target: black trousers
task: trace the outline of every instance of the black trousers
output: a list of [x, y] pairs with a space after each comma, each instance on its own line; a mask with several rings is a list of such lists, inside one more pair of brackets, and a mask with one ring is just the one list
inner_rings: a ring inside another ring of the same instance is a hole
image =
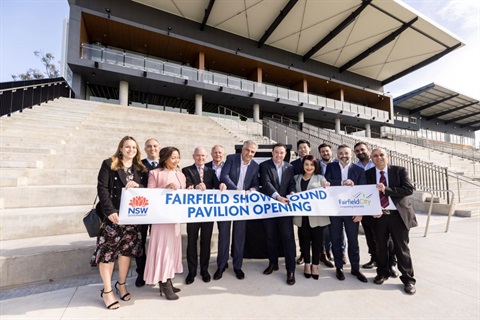
[[136, 270], [137, 274], [143, 278], [146, 262], [146, 246], [147, 234], [148, 230], [151, 225], [139, 225], [138, 227], [141, 233], [142, 238], [141, 240], [141, 244], [143, 251], [143, 255], [135, 258], [136, 262]]
[[197, 275], [198, 259], [198, 252], [197, 248], [198, 244], [199, 233], [200, 231], [200, 269], [201, 273], [209, 271], [208, 270], [211, 248], [211, 240], [213, 229], [214, 222], [204, 222], [200, 223], [187, 223], [187, 262], [189, 274]]
[[390, 210], [390, 214], [386, 215], [385, 214], [378, 218], [375, 224], [375, 238], [377, 242], [377, 274], [387, 278], [390, 276], [388, 250], [388, 242], [390, 237], [393, 242], [394, 252], [398, 261], [398, 268], [401, 274], [400, 278], [403, 283], [406, 284], [410, 283], [415, 284], [413, 265], [408, 244], [409, 244], [409, 231], [406, 227], [397, 210]]
[[281, 217], [277, 218], [263, 219], [267, 238], [267, 246], [269, 261], [270, 265], [278, 266], [278, 242], [281, 238], [283, 245], [284, 252], [287, 272], [292, 274], [295, 270], [295, 254], [296, 252], [293, 228], [293, 221], [292, 217]]
[[[371, 260], [377, 262], [377, 244], [375, 238], [375, 223], [377, 219], [372, 216], [364, 216], [361, 221], [365, 236], [368, 248], [368, 252], [371, 256]], [[389, 236], [388, 245], [388, 260], [390, 266], [396, 265], [396, 259], [394, 251], [394, 247], [393, 242]]]
[[311, 264], [318, 265], [320, 260], [320, 254], [323, 249], [323, 227], [318, 226], [313, 228], [310, 225], [309, 221], [309, 217], [303, 216], [302, 219], [302, 225], [299, 229], [299, 238], [300, 246], [303, 257], [305, 264]]

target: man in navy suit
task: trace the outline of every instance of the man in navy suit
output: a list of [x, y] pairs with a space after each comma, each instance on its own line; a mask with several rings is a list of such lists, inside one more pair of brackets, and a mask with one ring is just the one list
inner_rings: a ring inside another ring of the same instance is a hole
[[[351, 266], [351, 274], [355, 276], [362, 282], [368, 282], [367, 278], [360, 272], [360, 260], [358, 238], [359, 223], [362, 219], [362, 216], [331, 216], [330, 232], [332, 243], [334, 259], [336, 270], [336, 278], [343, 281], [345, 278], [343, 271], [342, 250], [342, 236], [344, 227], [348, 243], [348, 254]], [[325, 178], [330, 182], [331, 186], [345, 186], [366, 185], [365, 171], [363, 169], [351, 162], [352, 152], [349, 146], [344, 145], [340, 145], [337, 150], [337, 156], [338, 162], [333, 162], [328, 164], [326, 169]]]
[[[228, 190], [243, 190], [258, 191], [259, 187], [259, 182], [258, 178], [259, 166], [253, 159], [258, 147], [256, 143], [250, 140], [244, 142], [241, 153], [227, 156], [225, 163], [221, 171], [220, 181], [226, 185]], [[232, 246], [233, 266], [237, 279], [244, 279], [245, 275], [242, 269], [246, 227], [246, 220], [241, 221], [234, 221], [233, 225]], [[217, 270], [214, 275], [214, 280], [218, 280], [222, 278], [223, 273], [228, 265], [231, 221], [219, 221], [217, 223], [219, 232], [218, 241]]]
[[212, 161], [209, 162], [205, 164], [207, 167], [212, 168], [215, 172], [217, 180], [220, 181], [221, 172], [223, 167], [225, 163], [224, 158], [224, 150], [222, 146], [220, 145], [216, 145], [212, 147], [211, 151]]
[[[263, 162], [260, 166], [260, 179], [262, 187], [261, 192], [270, 197], [284, 204], [288, 204], [289, 200], [286, 196], [295, 192], [295, 185], [294, 174], [292, 165], [284, 161], [286, 154], [286, 145], [278, 143], [273, 146], [271, 159]], [[277, 235], [279, 232], [282, 241], [285, 258], [287, 274], [287, 284], [291, 285], [295, 285], [295, 242], [293, 228], [293, 219], [290, 215], [286, 217], [263, 219], [267, 238], [267, 247], [269, 262], [269, 266], [264, 270], [264, 274], [269, 275], [274, 271], [278, 270], [278, 246], [277, 239], [280, 239]]]
[[376, 220], [374, 231], [377, 244], [377, 275], [374, 280], [374, 283], [381, 284], [390, 277], [389, 265], [388, 242], [390, 236], [394, 244], [394, 251], [397, 258], [398, 268], [401, 273], [400, 278], [404, 285], [404, 291], [408, 294], [412, 295], [416, 293], [414, 273], [412, 261], [408, 244], [409, 242], [409, 229], [418, 225], [412, 203], [411, 195], [413, 194], [414, 188], [408, 176], [408, 173], [404, 167], [388, 165], [388, 156], [385, 150], [379, 148], [372, 150], [371, 158], [376, 167], [366, 171], [367, 184], [375, 184], [380, 193], [380, 201], [383, 208], [382, 215], [374, 216]]
[[[149, 171], [154, 169], [158, 166], [159, 160], [159, 154], [160, 146], [158, 141], [153, 138], [149, 138], [145, 143], [144, 149], [146, 153], [147, 157], [141, 160], [142, 162]], [[136, 271], [138, 275], [135, 283], [136, 287], [141, 287], [145, 285], [145, 282], [143, 278], [146, 261], [146, 251], [145, 249], [148, 229], [150, 225], [140, 225], [139, 228], [142, 235], [142, 246], [144, 254], [140, 257], [136, 257]]]
[[[197, 248], [198, 237], [200, 231], [200, 273], [204, 282], [209, 282], [211, 278], [208, 270], [210, 255], [210, 248], [214, 222], [193, 222], [187, 224], [187, 263], [189, 272], [186, 278], [186, 284], [190, 284], [194, 282], [197, 272], [198, 259]], [[215, 171], [204, 164], [207, 158], [207, 152], [205, 148], [201, 147], [196, 147], [193, 154], [194, 164], [190, 166], [183, 168], [182, 171], [186, 178], [186, 188], [192, 187], [197, 190], [215, 189], [226, 190], [225, 184], [219, 184], [218, 180], [215, 175]]]

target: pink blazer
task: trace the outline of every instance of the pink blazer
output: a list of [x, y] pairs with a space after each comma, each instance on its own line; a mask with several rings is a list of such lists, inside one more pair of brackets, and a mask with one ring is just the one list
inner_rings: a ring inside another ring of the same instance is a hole
[[186, 178], [184, 174], [180, 171], [175, 170], [173, 171], [166, 169], [154, 169], [149, 172], [148, 188], [165, 188], [165, 186], [171, 183], [176, 184], [178, 189], [186, 189]]

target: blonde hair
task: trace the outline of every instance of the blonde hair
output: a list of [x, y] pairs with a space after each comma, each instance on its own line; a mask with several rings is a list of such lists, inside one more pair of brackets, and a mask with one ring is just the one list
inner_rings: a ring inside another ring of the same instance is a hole
[[147, 169], [143, 164], [141, 160], [141, 153], [138, 142], [133, 137], [129, 136], [124, 136], [121, 140], [118, 145], [117, 149], [115, 153], [111, 158], [112, 162], [111, 166], [111, 170], [116, 171], [120, 169], [124, 170], [125, 168], [122, 160], [123, 156], [121, 152], [121, 149], [124, 145], [126, 141], [130, 140], [134, 141], [136, 146], [137, 152], [132, 162], [133, 167], [135, 171], [147, 172]]

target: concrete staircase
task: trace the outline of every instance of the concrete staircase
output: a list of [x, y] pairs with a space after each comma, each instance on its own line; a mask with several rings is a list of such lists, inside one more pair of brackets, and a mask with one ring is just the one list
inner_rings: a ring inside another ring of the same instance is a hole
[[[149, 138], [156, 138], [162, 146], [173, 145], [181, 150], [181, 167], [194, 163], [191, 155], [195, 146], [203, 146], [209, 149], [215, 144], [222, 144], [227, 154], [234, 152], [234, 145], [243, 143], [243, 139], [206, 117], [129, 107], [86, 101], [61, 98], [0, 119], [1, 148], [0, 153], [0, 249], [1, 288], [97, 272], [88, 265], [95, 245], [95, 239], [89, 238], [81, 220], [91, 206], [96, 193], [96, 181], [101, 162], [113, 154], [121, 138], [127, 134], [135, 137], [143, 150], [143, 142]], [[212, 251], [217, 251], [216, 236], [212, 240]]]

